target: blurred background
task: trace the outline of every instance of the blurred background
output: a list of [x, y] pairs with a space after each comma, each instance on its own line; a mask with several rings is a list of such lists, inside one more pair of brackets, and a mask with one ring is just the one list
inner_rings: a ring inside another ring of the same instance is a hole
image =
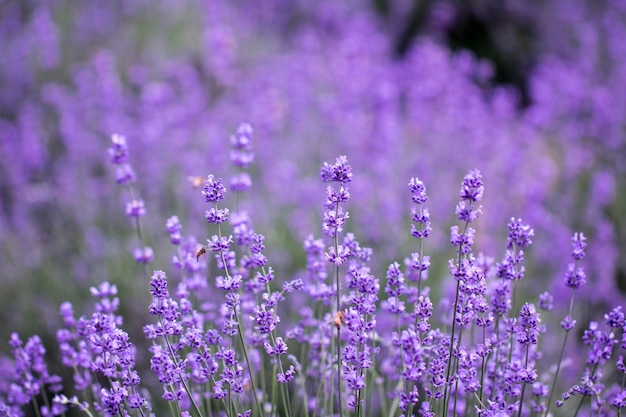
[[498, 260], [504, 255], [508, 220], [518, 216], [535, 229], [534, 244], [526, 258], [528, 296], [561, 288], [575, 230], [588, 235], [587, 289], [580, 300], [588, 317], [625, 301], [626, 285], [626, 207], [626, 1], [568, 0], [436, 1], [230, 0], [193, 1], [0, 0], [0, 322], [0, 352], [9, 353], [9, 333], [40, 334], [53, 355], [60, 302], [71, 300], [78, 314], [89, 312], [89, 288], [107, 279], [119, 286], [125, 325], [134, 340], [141, 339], [148, 301], [147, 279], [131, 255], [138, 242], [132, 222], [125, 216], [126, 191], [117, 185], [107, 152], [112, 132], [128, 137], [130, 161], [137, 174], [136, 192], [146, 203], [145, 236], [156, 255], [150, 269], [171, 270], [172, 249], [164, 223], [173, 214], [180, 216], [184, 232], [202, 241], [208, 237], [202, 195], [187, 178], [211, 174], [229, 178], [229, 137], [243, 121], [254, 127], [253, 188], [241, 204], [249, 210], [257, 231], [267, 236], [267, 253], [279, 279], [291, 279], [305, 266], [301, 242], [310, 233], [320, 236], [325, 187], [318, 179], [321, 164], [345, 153], [354, 169], [349, 227], [363, 245], [374, 247], [373, 272], [382, 278], [389, 262], [402, 259], [416, 249], [409, 235], [410, 209], [409, 179], [415, 175], [426, 183], [434, 231], [424, 250], [434, 259], [429, 283], [437, 293], [448, 285], [449, 231], [461, 181], [469, 169], [481, 169], [486, 185], [482, 216], [477, 225], [477, 249]]

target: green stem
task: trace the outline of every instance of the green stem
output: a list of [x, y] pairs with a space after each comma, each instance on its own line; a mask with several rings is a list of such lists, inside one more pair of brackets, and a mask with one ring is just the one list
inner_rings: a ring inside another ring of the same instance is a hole
[[[146, 247], [141, 219], [140, 217], [135, 217], [135, 226], [138, 237], [143, 251]], [[132, 186], [128, 183], [126, 185], [129, 195], [131, 202], [135, 200], [134, 192]], [[148, 278], [149, 276], [147, 263], [142, 262], [142, 266], [145, 277]]]
[[[525, 389], [527, 384], [523, 381], [522, 389], [520, 397], [518, 413], [518, 417], [522, 417], [521, 416], [523, 405], [523, 400], [525, 392]], [[529, 346], [526, 347], [525, 363], [525, 367], [526, 369], [528, 365], [529, 347]]]
[[562, 361], [569, 333], [570, 331], [566, 330], [562, 345], [560, 351], [559, 358], [557, 362], [557, 368], [553, 377], [552, 384], [551, 383], [550, 393], [546, 407], [546, 410], [544, 416], [547, 417], [551, 406], [552, 400], [556, 386], [557, 379], [559, 374]]
[[[450, 344], [449, 357], [446, 374], [446, 385], [444, 388], [444, 397], [443, 401], [444, 407], [443, 413], [444, 417], [447, 416], [448, 410], [448, 405], [450, 398], [448, 386], [450, 379], [450, 374], [452, 366], [454, 344], [455, 340], [456, 320], [457, 308], [460, 290], [460, 281], [457, 280], [455, 295], [455, 300], [453, 306], [453, 311], [452, 326]], [[463, 258], [462, 248], [460, 245], [458, 249], [457, 270], [460, 269]], [[469, 224], [470, 223], [466, 222], [461, 236], [464, 236], [467, 231]]]
[[247, 367], [250, 378], [251, 385], [256, 406], [259, 412], [259, 416], [264, 416], [263, 410], [261, 406], [259, 401], [255, 383], [254, 378], [247, 351], [245, 342], [243, 336], [241, 324], [235, 307], [233, 307], [233, 311], [238, 328], [238, 333]]
[[[562, 346], [561, 347], [558, 361], [557, 362], [557, 368], [552, 381], [549, 398], [547, 403], [545, 412], [544, 417], [547, 417], [550, 409], [553, 396], [556, 385], [557, 380], [565, 350], [566, 345], [569, 333], [569, 330], [566, 330]], [[572, 289], [568, 314], [570, 318], [573, 310], [574, 298], [574, 290]]]
[[[483, 399], [483, 391], [485, 375], [486, 367], [486, 356], [483, 356], [481, 362], [481, 371], [480, 388], [478, 398], [481, 403]], [[485, 346], [486, 340], [486, 327], [482, 326], [482, 340], [483, 346]]]
[[[202, 413], [197, 404], [188, 385], [183, 377], [181, 375], [181, 382], [194, 408], [199, 416], [202, 416]], [[164, 336], [165, 343], [170, 353], [172, 360], [178, 370], [179, 367], [178, 360], [177, 362], [176, 356], [167, 336]], [[162, 319], [159, 315], [159, 320], [162, 325]]]
[[451, 366], [453, 359], [454, 339], [456, 327], [456, 312], [460, 289], [460, 281], [457, 281], [456, 292], [455, 297], [455, 301], [453, 305], [453, 311], [452, 326], [450, 343], [449, 356], [447, 367], [444, 391], [443, 405], [444, 405], [443, 415], [447, 416], [449, 397], [448, 393], [449, 391], [448, 386], [450, 378]]
[[[337, 317], [335, 317], [337, 330], [336, 334], [337, 364], [338, 397], [339, 417], [343, 417], [342, 396], [342, 376], [341, 339], [341, 317], [339, 317], [341, 310], [341, 297], [339, 271], [339, 265], [335, 263], [336, 303], [336, 311]], [[333, 242], [336, 256], [339, 256], [339, 231], [337, 226], [334, 232]], [[337, 202], [335, 206], [335, 212], [337, 216], [339, 213], [339, 202]]]

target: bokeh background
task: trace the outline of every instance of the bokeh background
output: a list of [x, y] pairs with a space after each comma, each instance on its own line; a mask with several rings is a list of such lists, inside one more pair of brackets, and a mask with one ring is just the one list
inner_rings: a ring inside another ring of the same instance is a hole
[[477, 226], [477, 249], [497, 259], [504, 255], [507, 219], [518, 216], [535, 229], [534, 245], [526, 255], [528, 297], [544, 290], [560, 291], [574, 230], [588, 236], [588, 290], [578, 298], [587, 319], [625, 301], [626, 287], [626, 193], [626, 1], [568, 0], [437, 1], [231, 0], [190, 1], [0, 0], [0, 333], [0, 353], [9, 353], [9, 333], [40, 334], [53, 356], [59, 304], [70, 299], [79, 313], [89, 304], [89, 287], [108, 280], [118, 285], [127, 329], [134, 339], [141, 339], [148, 300], [147, 279], [131, 255], [138, 242], [132, 222], [124, 215], [125, 191], [117, 185], [107, 152], [112, 132], [126, 135], [131, 149], [131, 162], [137, 174], [136, 190], [146, 204], [145, 235], [157, 255], [150, 268], [169, 270], [172, 253], [164, 222], [172, 214], [180, 216], [185, 232], [203, 240], [209, 236], [201, 193], [187, 180], [191, 175], [229, 177], [229, 137], [243, 121], [254, 127], [253, 188], [242, 203], [249, 209], [257, 231], [267, 236], [267, 254], [280, 279], [291, 279], [305, 265], [301, 242], [310, 232], [319, 236], [325, 186], [318, 179], [320, 165], [344, 153], [354, 168], [349, 226], [363, 245], [374, 247], [373, 271], [382, 278], [388, 263], [415, 251], [408, 232], [410, 200], [407, 184], [413, 175], [426, 182], [434, 231], [426, 249], [434, 260], [429, 282], [436, 294], [448, 286], [449, 231], [461, 181], [469, 169], [481, 169], [486, 187], [482, 216]]

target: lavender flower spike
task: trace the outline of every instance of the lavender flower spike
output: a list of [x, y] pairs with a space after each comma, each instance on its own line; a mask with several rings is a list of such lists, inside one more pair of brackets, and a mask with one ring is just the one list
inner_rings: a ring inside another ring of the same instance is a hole
[[479, 170], [471, 170], [464, 178], [459, 195], [462, 201], [457, 205], [456, 212], [458, 219], [470, 223], [476, 220], [481, 211], [481, 206], [476, 207], [475, 204], [481, 201], [483, 196], [484, 188], [482, 177]]

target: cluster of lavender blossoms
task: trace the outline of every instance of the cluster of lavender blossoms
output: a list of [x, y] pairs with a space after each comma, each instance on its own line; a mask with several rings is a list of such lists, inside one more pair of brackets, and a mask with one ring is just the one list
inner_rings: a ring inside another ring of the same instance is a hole
[[[0, 385], [0, 417], [65, 415], [71, 408], [92, 417], [171, 415], [187, 417], [316, 416], [528, 417], [569, 416], [621, 416], [626, 403], [624, 352], [626, 348], [626, 316], [619, 305], [604, 316], [604, 322], [589, 321], [575, 308], [574, 296], [585, 284], [585, 235], [577, 232], [572, 239], [572, 260], [565, 269], [562, 290], [570, 295], [567, 313], [559, 317], [553, 295], [547, 291], [537, 295], [524, 290], [525, 258], [536, 234], [521, 218], [510, 218], [503, 258], [498, 262], [476, 249], [485, 186], [480, 172], [472, 169], [463, 179], [455, 212], [458, 223], [450, 227], [450, 240], [453, 257], [447, 261], [448, 273], [434, 274], [428, 242], [433, 233], [426, 186], [418, 177], [409, 178], [407, 198], [410, 245], [395, 248], [398, 261], [391, 261], [384, 276], [378, 277], [369, 265], [375, 251], [362, 245], [348, 229], [350, 193], [353, 171], [346, 155], [322, 166], [319, 178], [328, 184], [319, 239], [309, 234], [302, 246], [307, 265], [294, 277], [285, 277], [271, 267], [265, 253], [265, 236], [254, 230], [251, 213], [246, 210], [246, 195], [253, 189], [249, 169], [254, 158], [251, 126], [243, 123], [231, 138], [231, 161], [234, 172], [227, 187], [222, 179], [210, 174], [202, 184], [201, 197], [207, 205], [204, 215], [210, 232], [205, 244], [184, 232], [181, 218], [173, 215], [165, 220], [165, 230], [174, 250], [171, 274], [155, 269], [145, 287], [151, 296], [143, 332], [149, 343], [149, 364], [155, 383], [137, 366], [137, 345], [130, 340], [142, 335], [126, 333], [119, 309], [120, 297], [130, 297], [108, 281], [92, 288], [93, 312], [76, 319], [70, 302], [61, 305], [62, 328], [57, 332], [57, 355], [72, 374], [71, 382], [49, 372], [44, 357], [46, 350], [37, 335], [24, 343], [16, 333], [10, 337], [14, 363]], [[130, 185], [135, 177], [128, 161], [128, 146], [123, 136], [113, 135], [110, 153], [119, 183], [127, 186], [131, 196], [127, 212], [133, 219], [140, 239], [144, 239], [139, 218], [145, 214], [142, 201], [134, 198]], [[235, 194], [233, 209], [227, 208], [229, 190]], [[152, 254], [137, 259], [145, 266]], [[576, 330], [578, 321], [585, 322], [585, 329]]]

